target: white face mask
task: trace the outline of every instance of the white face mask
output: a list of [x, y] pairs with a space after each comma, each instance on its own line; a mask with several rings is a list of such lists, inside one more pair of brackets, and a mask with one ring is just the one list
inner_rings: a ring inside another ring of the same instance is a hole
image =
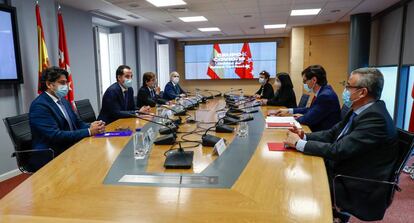
[[280, 81], [276, 80], [274, 84], [275, 89], [280, 89], [281, 87], [281, 85]]
[[258, 80], [260, 84], [264, 84], [265, 83], [265, 79], [263, 78], [259, 78], [259, 80]]
[[179, 82], [179, 77], [173, 77], [172, 81], [174, 84], [178, 84]]
[[124, 84], [125, 87], [128, 88], [132, 87], [132, 79], [125, 79]]

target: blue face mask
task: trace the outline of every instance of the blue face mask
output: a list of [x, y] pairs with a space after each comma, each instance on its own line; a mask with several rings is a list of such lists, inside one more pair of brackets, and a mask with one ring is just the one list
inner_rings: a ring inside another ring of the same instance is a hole
[[351, 97], [351, 92], [350, 94], [349, 90], [345, 89], [343, 92], [342, 97], [344, 105], [348, 107], [348, 108], [352, 108], [351, 107], [353, 103], [353, 102], [350, 97]]
[[127, 89], [128, 88], [132, 87], [132, 79], [127, 79], [124, 81], [124, 85]]
[[56, 91], [55, 92], [55, 93], [58, 98], [62, 98], [66, 96], [68, 93], [68, 85], [59, 85]]
[[308, 84], [305, 83], [304, 86], [304, 90], [308, 93], [310, 93], [312, 91], [313, 87], [311, 88], [309, 88]]

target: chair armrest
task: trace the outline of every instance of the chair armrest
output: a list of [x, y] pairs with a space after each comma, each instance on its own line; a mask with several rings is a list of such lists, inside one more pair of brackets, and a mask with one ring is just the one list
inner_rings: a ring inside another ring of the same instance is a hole
[[15, 157], [17, 154], [22, 153], [37, 152], [50, 151], [52, 154], [52, 160], [55, 157], [54, 150], [50, 148], [46, 149], [40, 149], [34, 150], [32, 149], [30, 150], [16, 151], [11, 154], [11, 157]]
[[342, 178], [349, 179], [357, 181], [361, 181], [375, 183], [382, 184], [386, 184], [395, 186], [397, 191], [400, 192], [402, 190], [397, 183], [397, 182], [382, 181], [378, 180], [363, 178], [351, 176], [338, 174], [333, 179], [333, 187], [332, 185], [334, 200], [334, 208], [338, 210], [340, 209], [337, 207], [336, 200], [335, 183], [338, 178]]

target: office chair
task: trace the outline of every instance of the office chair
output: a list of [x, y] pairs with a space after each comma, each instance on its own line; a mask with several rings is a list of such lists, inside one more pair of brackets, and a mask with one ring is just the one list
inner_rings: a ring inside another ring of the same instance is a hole
[[[400, 192], [402, 190], [399, 186], [399, 179], [400, 175], [410, 156], [413, 151], [414, 145], [414, 134], [404, 130], [398, 128], [398, 151], [397, 160], [393, 168], [393, 174], [391, 177], [390, 181], [382, 181], [371, 179], [362, 178], [344, 175], [336, 175], [333, 180], [332, 187], [333, 191], [334, 207], [338, 212], [347, 212], [362, 220], [367, 221], [371, 221], [382, 220], [382, 216], [378, 214], [377, 218], [366, 218], [363, 216], [356, 216], [348, 210], [344, 209], [337, 204], [336, 195], [335, 189], [336, 183], [339, 179], [343, 180], [354, 181], [362, 182], [368, 184], [374, 184], [378, 187], [383, 187], [384, 193], [375, 195], [379, 197], [378, 200], [384, 201], [386, 202], [384, 206], [387, 208], [390, 206], [393, 200], [395, 192], [396, 191]], [[379, 211], [379, 214], [384, 212]]]
[[91, 123], [95, 121], [96, 121], [96, 116], [92, 106], [89, 100], [90, 99], [85, 99], [81, 100], [75, 101], [75, 105], [77, 109], [77, 112], [81, 120], [87, 123]]
[[299, 109], [301, 107], [306, 107], [307, 103], [309, 99], [310, 95], [306, 94], [303, 94], [301, 97], [300, 101], [299, 101], [298, 105]]
[[46, 149], [32, 150], [32, 137], [31, 130], [29, 122], [29, 115], [26, 113], [18, 116], [10, 117], [3, 119], [9, 135], [11, 139], [15, 150], [10, 157], [16, 157], [17, 164], [20, 171], [24, 173], [32, 173], [38, 170], [29, 165], [29, 159], [35, 154], [44, 156], [49, 161], [54, 158], [54, 152], [51, 148]]

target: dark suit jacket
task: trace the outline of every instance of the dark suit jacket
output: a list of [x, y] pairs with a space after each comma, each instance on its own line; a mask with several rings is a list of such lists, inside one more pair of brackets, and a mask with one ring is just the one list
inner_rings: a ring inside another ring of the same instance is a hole
[[160, 96], [156, 94], [155, 90], [153, 91], [155, 96], [156, 97], [152, 97], [150, 91], [147, 86], [143, 86], [139, 89], [137, 97], [137, 106], [140, 107], [145, 106], [149, 106], [154, 107], [156, 104]]
[[[308, 141], [304, 149], [304, 154], [319, 156], [325, 158], [330, 185], [332, 188], [332, 180], [335, 175], [340, 174], [364, 178], [379, 180], [390, 180], [397, 157], [398, 142], [396, 129], [394, 123], [389, 114], [383, 101], [377, 101], [361, 113], [355, 117], [348, 132], [343, 136], [337, 140], [338, 136], [341, 132], [349, 120], [352, 111], [348, 113], [344, 120], [337, 124], [332, 128], [328, 130], [307, 134], [306, 137]], [[386, 192], [388, 188], [378, 184], [366, 183], [361, 183], [360, 181], [344, 180], [337, 183], [335, 189], [338, 206], [357, 217], [364, 220], [382, 219], [385, 212], [388, 197]]]
[[267, 101], [267, 105], [278, 106], [284, 106], [290, 108], [296, 108], [296, 97], [294, 92], [292, 88], [288, 87], [286, 88], [282, 88], [277, 92], [275, 94], [271, 99]]
[[[69, 123], [68, 123], [58, 106], [47, 93], [43, 92], [31, 103], [29, 115], [32, 136], [32, 145], [33, 149], [46, 149], [50, 148], [54, 150], [55, 156], [58, 155], [83, 138], [89, 136], [88, 125], [82, 121], [80, 119], [74, 112], [69, 102], [62, 98], [62, 102], [65, 107], [72, 122], [72, 125], [77, 129], [70, 131]], [[49, 156], [45, 157], [34, 155], [30, 160], [30, 164], [35, 169], [39, 168], [47, 162], [43, 159], [47, 159]], [[49, 154], [41, 154], [44, 155], [51, 155]]]
[[127, 103], [125, 103], [124, 95], [120, 86], [118, 82], [116, 82], [109, 87], [105, 92], [102, 101], [102, 107], [98, 119], [103, 121], [108, 124], [118, 119], [123, 118], [128, 118], [135, 117], [136, 105], [135, 107], [133, 88], [128, 88], [127, 99]]
[[296, 120], [302, 124], [308, 125], [313, 132], [323, 130], [329, 129], [341, 120], [340, 117], [340, 106], [338, 98], [331, 86], [327, 85], [322, 86], [315, 100], [309, 108], [304, 107], [300, 108], [293, 108], [294, 113], [305, 114]]
[[267, 83], [263, 85], [261, 85], [261, 86], [257, 92], [255, 93], [262, 96], [260, 97], [263, 99], [270, 99], [274, 97], [274, 91], [272, 85], [268, 83]]
[[174, 86], [172, 82], [171, 81], [167, 83], [164, 89], [163, 98], [167, 100], [172, 100], [178, 97], [179, 97], [180, 94], [185, 94], [185, 91], [181, 88], [179, 84], [176, 84], [174, 88]]

